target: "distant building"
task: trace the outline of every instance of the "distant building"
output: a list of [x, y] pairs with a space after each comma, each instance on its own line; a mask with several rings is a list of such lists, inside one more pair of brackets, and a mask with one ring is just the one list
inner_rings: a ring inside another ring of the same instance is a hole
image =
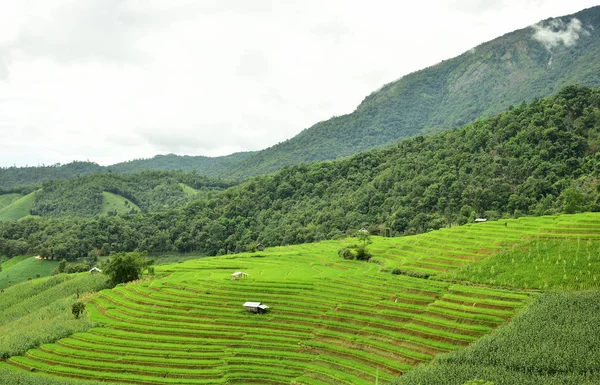
[[231, 280], [240, 280], [245, 279], [250, 275], [244, 272], [236, 272], [231, 274]]
[[103, 271], [96, 267], [94, 267], [90, 269], [89, 272], [91, 274], [101, 273]]
[[260, 302], [245, 302], [243, 305], [246, 309], [248, 312], [261, 314], [266, 312], [269, 307], [265, 305]]
[[487, 222], [487, 218], [476, 218], [474, 221], [477, 223], [483, 222]]
[[265, 248], [266, 247], [262, 244], [260, 243], [256, 245], [256, 250], [261, 251], [263, 251]]

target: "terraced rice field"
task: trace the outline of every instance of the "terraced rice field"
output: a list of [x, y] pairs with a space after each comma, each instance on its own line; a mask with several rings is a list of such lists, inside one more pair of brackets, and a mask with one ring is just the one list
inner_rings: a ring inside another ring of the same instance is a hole
[[[91, 318], [104, 326], [31, 350], [24, 356], [9, 358], [7, 364], [27, 370], [61, 376], [140, 384], [227, 384], [244, 383], [277, 384], [365, 384], [384, 383], [441, 353], [455, 350], [468, 345], [512, 317], [528, 300], [533, 292], [464, 285], [382, 272], [393, 267], [437, 275], [482, 259], [512, 245], [537, 239], [600, 237], [593, 229], [600, 224], [600, 215], [585, 214], [576, 216], [534, 218], [473, 225], [404, 238], [376, 238], [369, 248], [376, 258], [375, 263], [342, 260], [336, 251], [353, 240], [333, 241], [295, 246], [270, 248], [262, 252], [201, 259], [157, 267], [158, 278], [102, 291], [88, 307]], [[241, 305], [247, 301], [260, 301], [270, 306], [269, 313], [260, 315], [247, 312]], [[230, 275], [238, 270], [249, 273], [248, 279], [233, 282]]]

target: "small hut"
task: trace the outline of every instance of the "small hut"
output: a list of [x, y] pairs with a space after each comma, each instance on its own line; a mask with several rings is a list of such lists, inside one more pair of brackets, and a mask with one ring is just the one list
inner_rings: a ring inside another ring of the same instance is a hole
[[259, 243], [256, 246], [256, 250], [261, 251], [262, 251], [266, 248], [265, 247], [263, 244]]
[[250, 275], [244, 272], [238, 271], [239, 272], [232, 273], [231, 276], [231, 280], [241, 280], [245, 279]]
[[243, 305], [246, 309], [248, 312], [261, 314], [266, 312], [269, 307], [265, 305], [260, 302], [245, 302]]
[[101, 273], [102, 271], [102, 270], [96, 267], [94, 267], [90, 269], [89, 272], [91, 274]]
[[487, 222], [487, 218], [477, 218], [473, 221], [476, 223], [478, 223]]

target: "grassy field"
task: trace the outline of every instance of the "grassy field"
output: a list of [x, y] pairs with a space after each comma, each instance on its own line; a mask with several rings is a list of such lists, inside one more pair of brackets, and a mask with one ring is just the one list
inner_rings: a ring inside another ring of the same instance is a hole
[[179, 183], [179, 185], [183, 190], [186, 195], [191, 198], [197, 195], [199, 191], [183, 183]]
[[[596, 243], [600, 238], [600, 214], [580, 214], [568, 216], [532, 218], [463, 226], [405, 238], [374, 237], [369, 249], [374, 256], [370, 263], [341, 259], [337, 251], [357, 241], [352, 239], [284, 247], [272, 247], [260, 252], [204, 258], [156, 267], [157, 277], [103, 291], [90, 299], [88, 310], [91, 320], [103, 325], [30, 350], [23, 356], [13, 356], [2, 366], [67, 377], [144, 384], [232, 384], [236, 383], [305, 384], [363, 384], [386, 383], [443, 353], [456, 352], [489, 334], [497, 327], [503, 325], [525, 306], [536, 292], [523, 290], [527, 287], [599, 288]], [[245, 301], [262, 301], [272, 308], [266, 315], [250, 314], [241, 306]], [[502, 271], [499, 278], [489, 265], [505, 263], [508, 254], [515, 268]], [[564, 269], [580, 268], [589, 263], [588, 274], [564, 276]], [[531, 282], [519, 278], [535, 271], [555, 277], [548, 280], [539, 275]], [[237, 271], [249, 273], [247, 280], [231, 281], [231, 274]], [[514, 286], [502, 288], [467, 284], [469, 279], [495, 285]], [[558, 263], [543, 265], [539, 259], [556, 261], [561, 255]], [[482, 271], [480, 278], [468, 274]]]
[[30, 216], [30, 211], [33, 205], [37, 191], [29, 194], [13, 201], [9, 204], [4, 207], [0, 206], [0, 222], [3, 222], [21, 219]]
[[119, 195], [104, 191], [102, 192], [103, 198], [101, 214], [104, 215], [108, 214], [110, 212], [115, 212], [118, 214], [125, 214], [131, 212], [132, 209], [138, 212], [142, 211], [137, 205], [123, 197]]
[[1, 194], [0, 197], [0, 210], [22, 197], [22, 195], [20, 194], [15, 193], [12, 193], [8, 194]]
[[59, 264], [59, 261], [41, 260], [31, 256], [19, 256], [10, 259], [2, 264], [2, 270], [0, 273], [0, 289], [3, 289], [11, 285], [17, 284], [17, 283], [40, 277], [48, 277]]
[[477, 379], [497, 385], [591, 385], [600, 383], [600, 334], [598, 330], [600, 323], [600, 291], [589, 291], [580, 293], [551, 292], [537, 298], [528, 309], [518, 316], [508, 325], [485, 337], [466, 349], [441, 356], [431, 365], [417, 369], [398, 379], [395, 385], [460, 385], [471, 379]]
[[75, 320], [71, 313], [71, 305], [76, 299], [78, 293], [83, 298], [89, 293], [96, 292], [107, 287], [107, 277], [100, 275], [90, 275], [86, 273], [80, 274], [62, 274], [50, 277], [27, 281], [9, 287], [0, 292], [0, 358], [6, 358], [14, 355], [23, 354], [29, 349], [38, 346], [43, 343], [52, 342], [77, 332], [86, 330], [93, 326], [93, 322], [86, 317]]

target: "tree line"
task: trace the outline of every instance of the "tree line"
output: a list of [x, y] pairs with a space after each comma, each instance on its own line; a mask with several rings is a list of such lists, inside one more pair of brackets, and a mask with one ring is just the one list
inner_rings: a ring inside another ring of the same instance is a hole
[[163, 211], [112, 217], [38, 219], [0, 224], [0, 253], [14, 255], [15, 248], [49, 257], [70, 259], [86, 256], [91, 252], [101, 254], [139, 250], [154, 252], [191, 252], [215, 255], [245, 250], [250, 243], [259, 242], [267, 246], [293, 244], [335, 238], [364, 227], [374, 234], [412, 234], [471, 221], [480, 215], [489, 219], [600, 210], [598, 175], [600, 164], [600, 90], [570, 85], [553, 97], [522, 104], [494, 117], [483, 119], [459, 129], [405, 140], [389, 148], [367, 151], [341, 160], [287, 167], [274, 174], [256, 177], [220, 192], [213, 192], [182, 207]]

